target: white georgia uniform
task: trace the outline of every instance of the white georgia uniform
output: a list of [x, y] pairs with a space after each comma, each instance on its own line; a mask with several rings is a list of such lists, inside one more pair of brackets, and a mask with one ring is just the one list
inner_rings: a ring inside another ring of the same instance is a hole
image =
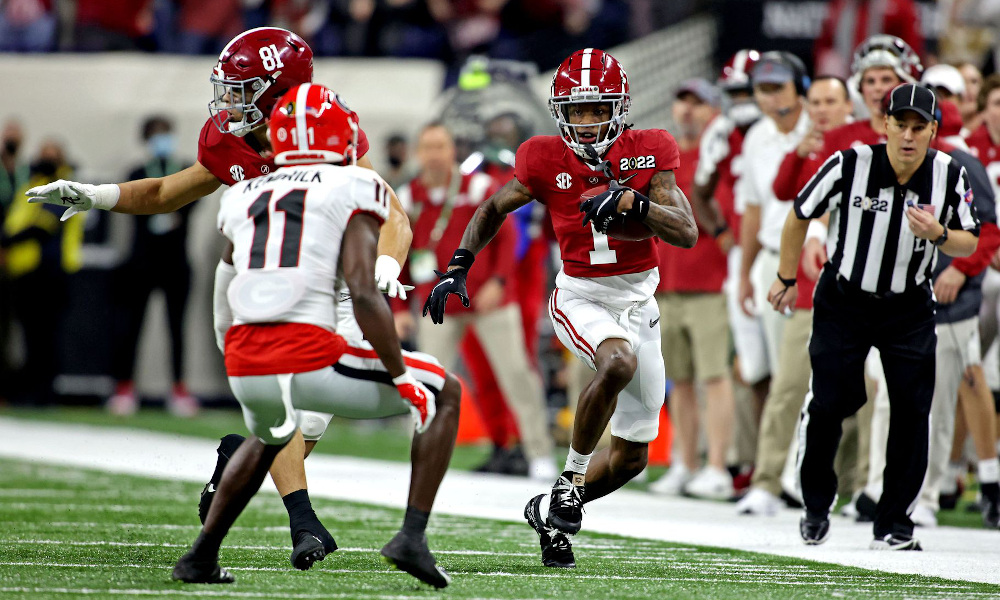
[[[321, 164], [281, 168], [269, 175], [236, 184], [222, 195], [217, 227], [232, 243], [235, 275], [225, 295], [234, 323], [226, 333], [224, 351], [230, 384], [241, 405], [248, 428], [266, 443], [283, 443], [300, 427], [306, 439], [319, 439], [333, 414], [351, 418], [375, 418], [408, 413], [408, 404], [399, 396], [391, 377], [370, 345], [362, 339], [350, 302], [341, 301], [346, 292], [339, 266], [341, 244], [349, 221], [358, 214], [371, 215], [381, 224], [389, 215], [388, 185], [373, 171], [362, 167]], [[415, 378], [437, 394], [445, 382], [445, 371], [435, 358], [423, 353], [403, 352], [404, 360]]]

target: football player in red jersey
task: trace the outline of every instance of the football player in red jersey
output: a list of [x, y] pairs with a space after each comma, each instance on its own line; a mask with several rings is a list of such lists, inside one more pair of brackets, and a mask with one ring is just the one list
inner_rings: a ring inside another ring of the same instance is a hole
[[[562, 135], [532, 137], [517, 149], [514, 178], [477, 208], [453, 257], [423, 307], [435, 323], [442, 323], [448, 294], [457, 294], [466, 307], [470, 306], [465, 281], [476, 256], [499, 230], [507, 214], [535, 199], [548, 207], [564, 262], [548, 307], [559, 340], [597, 373], [593, 381], [581, 394], [576, 413], [572, 442], [564, 471], [548, 495], [538, 495], [527, 503], [524, 516], [539, 535], [544, 565], [554, 567], [574, 567], [575, 563], [569, 536], [581, 530], [583, 504], [613, 492], [642, 471], [646, 464], [648, 443], [656, 437], [665, 384], [656, 302], [650, 302], [658, 282], [656, 250], [652, 238], [630, 243], [607, 236], [608, 223], [624, 218], [641, 220], [660, 240], [689, 249], [699, 235], [690, 205], [676, 184], [674, 171], [678, 166], [678, 147], [670, 134], [662, 130], [632, 130], [626, 123], [630, 101], [627, 75], [616, 59], [599, 49], [589, 48], [572, 53], [558, 68], [552, 80], [549, 107]], [[581, 194], [597, 185], [611, 183], [610, 189], [581, 205]], [[610, 448], [594, 453], [598, 441], [610, 421], [612, 437]]]
[[[267, 136], [267, 120], [275, 103], [290, 89], [298, 84], [311, 82], [313, 75], [313, 53], [307, 43], [292, 31], [274, 27], [261, 27], [238, 34], [222, 51], [210, 78], [215, 88], [214, 98], [209, 104], [210, 117], [199, 134], [197, 163], [172, 175], [114, 184], [93, 185], [63, 180], [27, 190], [28, 202], [44, 202], [68, 207], [62, 218], [93, 208], [133, 214], [154, 214], [174, 211], [226, 185], [268, 174], [276, 168]], [[338, 546], [316, 517], [308, 497], [303, 460], [325, 429], [326, 417], [323, 427], [306, 443], [299, 432], [274, 462], [271, 475], [289, 513], [293, 544], [292, 565], [307, 570], [313, 563], [308, 558], [331, 552]], [[389, 189], [390, 215], [382, 227], [378, 243], [379, 256], [375, 265], [375, 277], [381, 291], [395, 297], [401, 290], [398, 277], [412, 238], [407, 217], [394, 193]], [[219, 448], [219, 463], [210, 483], [206, 487], [199, 510], [203, 520], [226, 462], [241, 440], [227, 436]], [[370, 145], [363, 130], [359, 130], [357, 153], [359, 166], [374, 169], [366, 153]]]

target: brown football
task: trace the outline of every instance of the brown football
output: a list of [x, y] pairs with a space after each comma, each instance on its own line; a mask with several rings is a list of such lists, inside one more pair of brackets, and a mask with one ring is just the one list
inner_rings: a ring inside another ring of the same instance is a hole
[[[620, 215], [610, 223], [607, 233], [608, 236], [618, 240], [629, 241], [640, 241], [653, 237], [654, 233], [643, 223], [625, 215]], [[610, 185], [604, 184], [590, 189], [584, 192], [581, 196], [581, 203], [598, 195], [608, 190]]]

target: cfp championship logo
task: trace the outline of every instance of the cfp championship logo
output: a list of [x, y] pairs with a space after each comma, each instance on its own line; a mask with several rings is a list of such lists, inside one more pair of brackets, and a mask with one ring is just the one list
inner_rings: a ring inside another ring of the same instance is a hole
[[570, 174], [565, 172], [560, 172], [556, 177], [556, 184], [558, 188], [564, 190], [569, 189], [572, 185], [572, 178]]

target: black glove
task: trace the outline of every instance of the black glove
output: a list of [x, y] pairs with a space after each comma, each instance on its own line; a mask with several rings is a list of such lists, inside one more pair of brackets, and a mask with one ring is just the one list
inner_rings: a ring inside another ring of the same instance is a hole
[[588, 221], [593, 222], [595, 228], [599, 233], [606, 234], [610, 224], [620, 214], [617, 208], [621, 197], [629, 188], [622, 186], [613, 179], [609, 184], [609, 190], [583, 202], [580, 207], [580, 211], [586, 213], [582, 224], [586, 225]]
[[435, 270], [439, 280], [432, 290], [423, 307], [422, 315], [426, 316], [430, 313], [433, 323], [442, 324], [448, 295], [453, 294], [458, 295], [466, 309], [470, 306], [470, 300], [468, 294], [466, 280], [469, 270], [474, 260], [474, 255], [466, 250], [458, 249], [449, 265], [459, 267], [443, 272]]

